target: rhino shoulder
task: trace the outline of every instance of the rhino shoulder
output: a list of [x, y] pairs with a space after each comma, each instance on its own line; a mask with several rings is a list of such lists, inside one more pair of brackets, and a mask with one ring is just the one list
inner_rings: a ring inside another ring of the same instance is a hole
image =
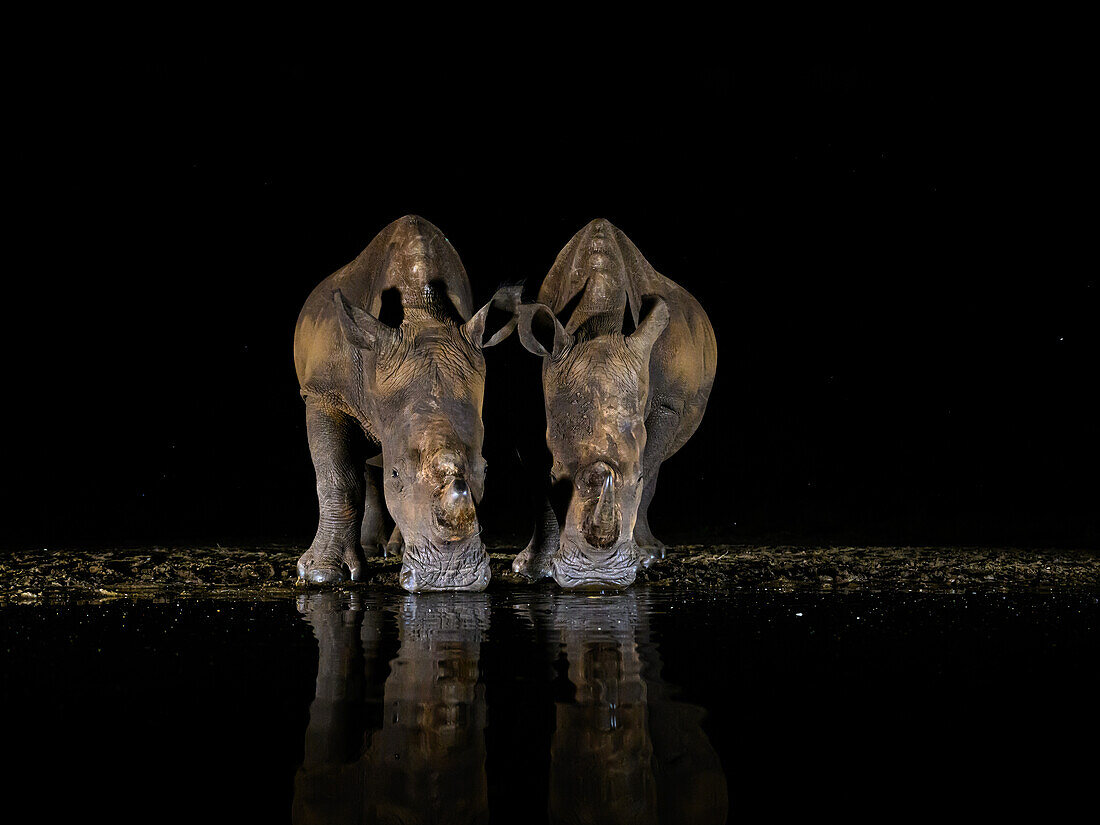
[[688, 399], [712, 383], [716, 365], [717, 346], [713, 328], [705, 311], [697, 299], [681, 286], [670, 279], [659, 276], [663, 282], [656, 294], [664, 300], [669, 310], [669, 324], [654, 346], [651, 354], [650, 365], [653, 380], [662, 385], [665, 393]]

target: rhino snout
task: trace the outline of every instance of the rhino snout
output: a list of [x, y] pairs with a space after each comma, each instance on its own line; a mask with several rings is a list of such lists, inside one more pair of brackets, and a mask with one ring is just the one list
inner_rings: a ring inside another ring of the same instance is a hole
[[561, 548], [551, 563], [551, 575], [562, 588], [625, 588], [633, 583], [642, 564], [636, 545], [632, 542], [621, 542], [608, 553], [593, 547], [582, 547], [580, 543], [563, 538]]
[[487, 587], [491, 574], [488, 555], [479, 539], [475, 537], [474, 541], [467, 546], [456, 551], [445, 548], [430, 548], [426, 551], [406, 550], [398, 581], [404, 589], [412, 593], [429, 591], [482, 591]]

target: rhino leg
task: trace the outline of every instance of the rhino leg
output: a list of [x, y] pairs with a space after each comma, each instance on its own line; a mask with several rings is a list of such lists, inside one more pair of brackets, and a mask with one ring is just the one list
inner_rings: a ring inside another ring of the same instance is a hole
[[548, 498], [543, 496], [541, 510], [535, 520], [535, 526], [532, 537], [526, 548], [515, 557], [512, 566], [514, 572], [533, 580], [549, 577], [552, 573], [551, 562], [554, 553], [558, 550], [560, 530], [558, 520]]
[[367, 465], [364, 471], [364, 502], [362, 524], [360, 532], [360, 543], [366, 556], [386, 555], [389, 532], [388, 527], [388, 513], [385, 507], [380, 486], [381, 469]]
[[646, 565], [656, 559], [663, 559], [665, 555], [665, 545], [653, 535], [648, 519], [648, 508], [655, 492], [657, 478], [659, 470], [659, 464], [651, 470], [645, 469], [646, 477], [640, 501], [634, 532], [634, 540], [643, 554], [642, 563]]
[[652, 560], [665, 558], [665, 545], [654, 536], [648, 520], [648, 509], [655, 493], [660, 467], [666, 457], [680, 427], [681, 416], [675, 409], [664, 405], [656, 405], [646, 420], [647, 441], [643, 461], [644, 483], [635, 524], [634, 539], [642, 552], [642, 563], [647, 566]]
[[388, 541], [385, 546], [385, 555], [391, 557], [398, 557], [404, 554], [404, 540], [399, 527], [395, 524], [393, 531]]
[[319, 509], [319, 522], [316, 535], [311, 546], [298, 561], [298, 575], [312, 583], [335, 583], [345, 579], [345, 570], [353, 581], [359, 578], [362, 553], [359, 542], [364, 496], [362, 468], [355, 456], [354, 439], [361, 436], [357, 422], [341, 412], [323, 409], [307, 400], [306, 407], [307, 436], [315, 471]]

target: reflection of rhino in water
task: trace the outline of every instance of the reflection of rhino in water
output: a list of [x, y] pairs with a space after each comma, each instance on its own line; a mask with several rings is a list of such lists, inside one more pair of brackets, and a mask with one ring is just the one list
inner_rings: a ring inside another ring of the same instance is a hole
[[[381, 611], [342, 610], [328, 594], [319, 594], [301, 602], [320, 645], [317, 688], [306, 736], [305, 760], [296, 778], [293, 817], [295, 823], [453, 822], [476, 823], [488, 821], [484, 733], [486, 712], [484, 686], [477, 682], [481, 639], [488, 625], [487, 597], [459, 594], [438, 598], [423, 596], [406, 600], [397, 619], [400, 647], [385, 682], [383, 697], [369, 695], [362, 676], [378, 669]], [[365, 704], [382, 710], [381, 728], [364, 733], [365, 721], [358, 713]]]
[[379, 797], [375, 805], [381, 821], [471, 823], [488, 821], [484, 731], [486, 720], [485, 687], [477, 681], [481, 641], [489, 623], [488, 597], [443, 596], [435, 598], [407, 598], [399, 619], [400, 648], [385, 686], [383, 727], [372, 742], [367, 758], [376, 774]]
[[640, 620], [633, 592], [598, 599], [564, 594], [555, 599], [551, 622], [568, 660], [568, 677], [575, 689], [574, 701], [557, 703], [557, 724], [551, 747], [550, 822], [633, 823], [690, 823], [701, 825], [725, 822], [728, 805], [726, 780], [718, 757], [700, 726], [704, 709], [669, 699], [669, 688], [661, 679], [657, 645], [651, 641], [647, 621]]
[[[431, 594], [405, 598], [397, 614], [398, 650], [381, 691], [384, 620], [393, 614], [380, 610], [378, 602], [342, 606], [336, 593], [320, 593], [301, 598], [299, 605], [313, 629], [320, 649], [316, 690], [305, 739], [305, 757], [294, 783], [293, 822], [302, 823], [487, 822], [489, 817], [485, 734], [487, 714], [485, 687], [478, 679], [481, 645], [489, 624], [489, 600], [484, 594]], [[551, 600], [535, 597], [530, 603], [541, 635], [565, 653], [574, 699], [555, 706], [556, 728], [550, 740], [549, 817], [551, 822], [632, 823], [721, 823], [727, 818], [727, 788], [721, 765], [701, 726], [703, 709], [671, 699], [669, 687], [661, 680], [659, 655], [633, 593], [598, 598], [565, 593]], [[518, 751], [510, 747], [496, 760], [514, 762], [547, 744], [526, 736]], [[502, 727], [530, 721], [525, 717], [502, 719]], [[515, 792], [526, 796], [530, 788], [516, 787]]]

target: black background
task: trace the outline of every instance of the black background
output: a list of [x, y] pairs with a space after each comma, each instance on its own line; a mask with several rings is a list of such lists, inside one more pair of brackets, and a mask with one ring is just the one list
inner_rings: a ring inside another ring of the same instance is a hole
[[[463, 258], [479, 305], [504, 281], [540, 280], [568, 239], [593, 217], [606, 217], [627, 233], [656, 269], [690, 290], [708, 311], [719, 339], [718, 376], [704, 422], [692, 441], [665, 466], [651, 514], [655, 532], [667, 540], [709, 539], [1090, 545], [1096, 542], [1096, 268], [1074, 252], [1087, 220], [1062, 197], [1078, 174], [1072, 53], [1054, 66], [1035, 57], [1025, 34], [999, 51], [988, 34], [942, 35], [952, 27], [816, 20], [763, 43], [754, 29], [706, 21], [633, 33], [611, 18], [570, 23], [541, 43], [513, 26], [498, 41], [422, 40], [412, 13], [403, 26], [367, 27], [343, 44], [251, 30], [225, 40], [145, 37], [28, 54], [12, 74], [18, 148], [10, 156], [16, 247], [29, 253], [9, 276], [7, 371], [8, 442], [5, 545], [16, 547], [183, 542], [309, 542], [317, 506], [290, 346], [297, 313], [313, 285], [355, 256], [390, 220], [416, 212], [442, 228]], [[512, 445], [520, 426], [541, 430], [536, 361], [512, 339], [490, 353], [486, 424], [489, 479], [482, 517], [489, 541], [525, 541], [522, 487]]]

